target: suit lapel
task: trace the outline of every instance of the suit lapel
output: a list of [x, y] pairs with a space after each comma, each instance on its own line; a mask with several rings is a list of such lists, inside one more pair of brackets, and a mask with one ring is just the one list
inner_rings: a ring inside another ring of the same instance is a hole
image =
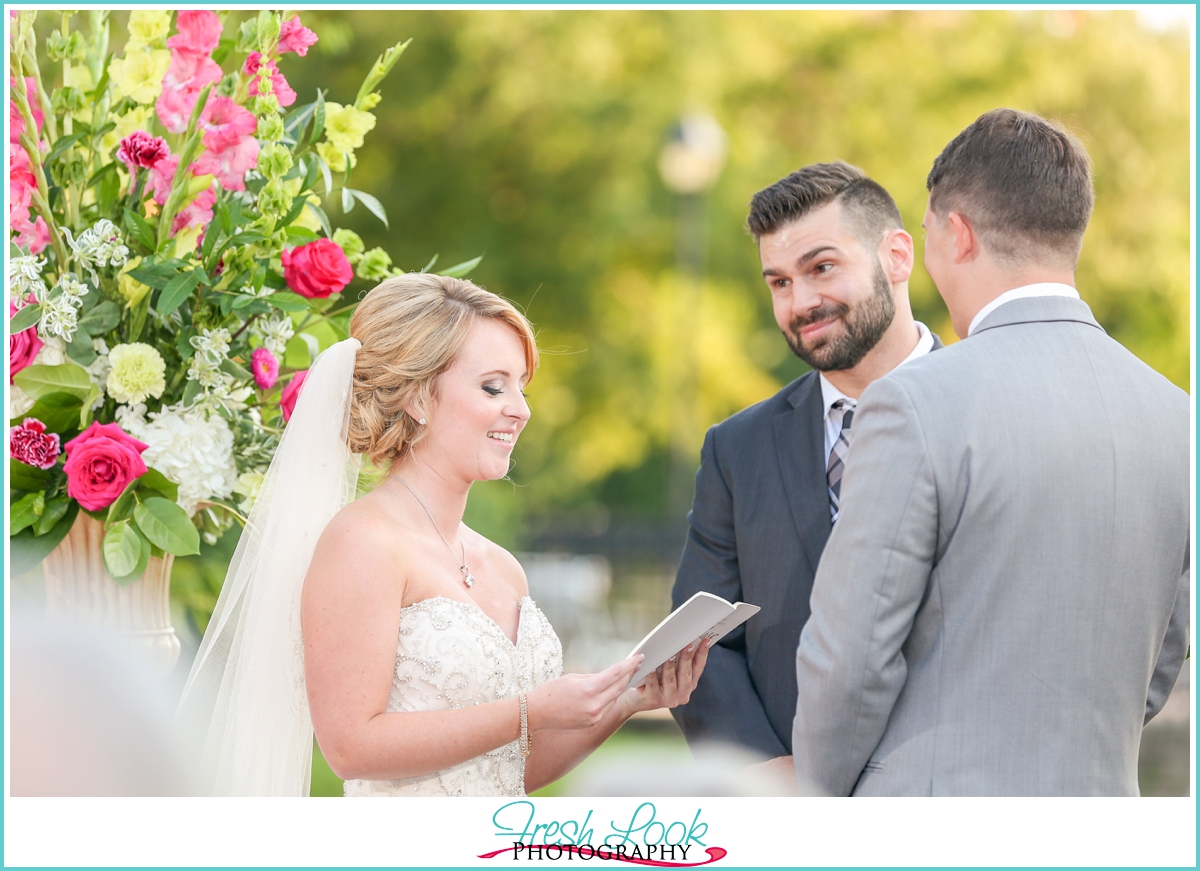
[[824, 464], [824, 421], [822, 396], [818, 377], [815, 372], [800, 384], [788, 399], [791, 408], [773, 419], [780, 472], [794, 522], [814, 575], [832, 526]]

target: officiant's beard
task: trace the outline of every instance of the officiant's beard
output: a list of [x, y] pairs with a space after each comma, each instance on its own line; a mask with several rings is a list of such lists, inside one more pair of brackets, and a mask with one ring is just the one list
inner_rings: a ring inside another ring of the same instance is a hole
[[[791, 322], [784, 336], [794, 354], [814, 369], [820, 371], [835, 371], [853, 369], [879, 341], [892, 323], [895, 313], [895, 305], [891, 287], [878, 260], [872, 280], [874, 293], [852, 308], [844, 303], [826, 303], [804, 316], [798, 315]], [[805, 347], [799, 333], [805, 326], [831, 318], [841, 318], [842, 327], [840, 333], [828, 340], [823, 339], [812, 347]]]

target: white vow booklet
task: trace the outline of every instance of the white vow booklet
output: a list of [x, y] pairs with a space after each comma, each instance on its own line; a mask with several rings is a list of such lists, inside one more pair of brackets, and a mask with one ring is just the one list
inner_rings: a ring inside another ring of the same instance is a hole
[[702, 591], [697, 593], [669, 615], [644, 638], [630, 654], [643, 653], [646, 658], [629, 683], [630, 687], [639, 686], [651, 672], [692, 643], [706, 637], [714, 644], [728, 633], [758, 612], [759, 606], [739, 602], [735, 605], [716, 595]]

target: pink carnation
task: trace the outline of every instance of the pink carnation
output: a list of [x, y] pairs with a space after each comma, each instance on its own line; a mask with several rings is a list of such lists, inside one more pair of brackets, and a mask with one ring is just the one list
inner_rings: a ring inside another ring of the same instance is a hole
[[175, 50], [207, 55], [212, 53], [218, 45], [223, 26], [215, 12], [204, 10], [185, 10], [179, 12], [176, 20], [177, 34], [165, 41], [168, 48]]
[[[267, 60], [265, 64], [270, 73], [273, 92], [281, 107], [291, 106], [295, 101], [297, 96], [295, 91], [290, 87], [282, 73], [279, 73], [275, 60]], [[243, 73], [251, 77], [249, 92], [251, 96], [257, 96], [259, 92], [257, 75], [259, 70], [264, 64], [262, 54], [256, 51], [248, 55], [243, 68]]]
[[121, 140], [116, 153], [117, 157], [125, 163], [132, 174], [137, 168], [151, 168], [161, 160], [170, 155], [169, 147], [164, 139], [152, 136], [144, 130], [138, 130]]
[[140, 455], [148, 446], [125, 433], [118, 424], [102, 424], [94, 421], [83, 433], [65, 444], [65, 450], [68, 458], [64, 466], [68, 481], [67, 493], [85, 509], [95, 511], [106, 507], [116, 500], [130, 482], [146, 472], [147, 468]]
[[251, 357], [251, 368], [256, 384], [260, 389], [267, 390], [274, 386], [278, 377], [279, 363], [273, 354], [267, 348], [258, 348], [253, 351]]
[[[32, 77], [26, 77], [26, 97], [39, 134], [44, 126], [44, 115], [37, 96], [37, 87], [36, 80]], [[10, 142], [18, 145], [20, 135], [25, 131], [24, 120], [14, 99], [10, 103]], [[15, 87], [16, 83], [15, 79], [10, 76], [10, 90]]]
[[[26, 329], [10, 335], [10, 383], [12, 383], [16, 374], [28, 366], [32, 364], [43, 345], [36, 331], [36, 324]], [[10, 301], [10, 319], [19, 310], [14, 300]]]
[[301, 24], [298, 14], [282, 24], [279, 37], [278, 50], [281, 55], [293, 51], [302, 57], [306, 55], [308, 49], [318, 41], [317, 35], [311, 30], [306, 28]]
[[34, 418], [26, 418], [21, 424], [10, 429], [10, 456], [21, 462], [44, 470], [52, 468], [61, 452], [60, 436], [55, 433], [47, 433], [45, 424]]
[[280, 401], [280, 406], [285, 422], [290, 420], [303, 385], [309, 370], [304, 370], [296, 372], [282, 391]]

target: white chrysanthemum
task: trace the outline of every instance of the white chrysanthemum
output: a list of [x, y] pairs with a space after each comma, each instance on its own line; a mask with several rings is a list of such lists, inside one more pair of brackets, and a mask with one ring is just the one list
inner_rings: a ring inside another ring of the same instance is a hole
[[[30, 364], [54, 366], [63, 364], [67, 360], [65, 343], [61, 339], [54, 337], [43, 338], [43, 346]], [[23, 415], [35, 404], [35, 400], [23, 392], [20, 387], [14, 383], [9, 385], [9, 402], [8, 415], [10, 419]]]
[[118, 411], [118, 420], [127, 433], [150, 446], [140, 455], [147, 466], [156, 469], [179, 486], [178, 502], [190, 516], [195, 514], [199, 502], [214, 498], [229, 498], [238, 480], [233, 454], [233, 434], [225, 420], [218, 414], [207, 415], [195, 408], [183, 410], [170, 408], [143, 418], [144, 406]]
[[118, 402], [126, 404], [143, 402], [147, 397], [159, 398], [165, 389], [165, 362], [157, 350], [151, 346], [143, 343], [130, 343], [115, 346], [109, 355], [110, 370], [106, 379], [107, 392]]

